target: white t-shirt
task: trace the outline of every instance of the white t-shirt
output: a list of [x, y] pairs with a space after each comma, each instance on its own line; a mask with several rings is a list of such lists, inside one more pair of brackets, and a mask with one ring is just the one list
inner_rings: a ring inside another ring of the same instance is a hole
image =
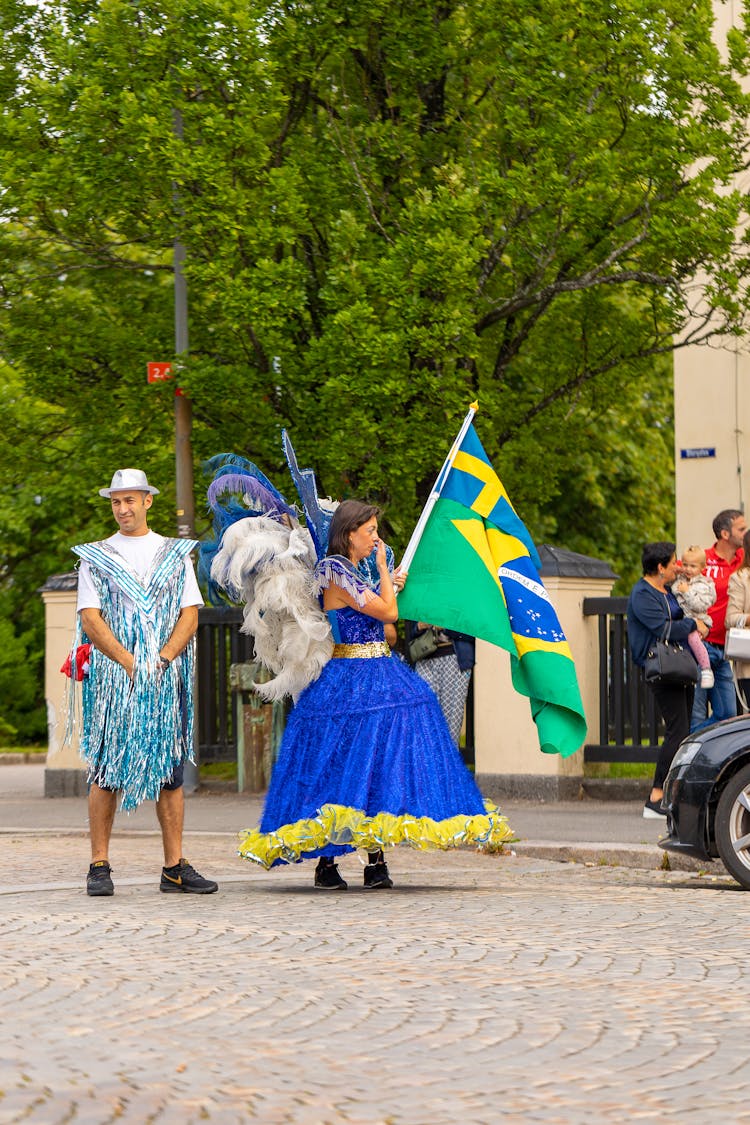
[[[145, 535], [135, 536], [127, 536], [117, 532], [107, 540], [126, 560], [141, 579], [145, 577], [165, 537], [150, 530]], [[86, 561], [82, 561], [79, 569], [77, 611], [88, 608], [101, 609], [101, 603], [91, 579], [89, 565]], [[204, 604], [198, 585], [191, 558], [187, 555], [184, 560], [185, 578], [181, 603], [181, 609], [189, 606], [200, 606]]]

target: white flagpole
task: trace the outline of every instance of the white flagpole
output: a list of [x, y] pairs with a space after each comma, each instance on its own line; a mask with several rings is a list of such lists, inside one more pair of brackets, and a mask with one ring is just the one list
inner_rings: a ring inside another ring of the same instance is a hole
[[461, 428], [448, 454], [438, 475], [410, 539], [401, 562], [399, 570], [408, 571], [432, 510], [440, 494], [464, 437], [478, 409], [478, 402], [474, 402], [470, 406]]

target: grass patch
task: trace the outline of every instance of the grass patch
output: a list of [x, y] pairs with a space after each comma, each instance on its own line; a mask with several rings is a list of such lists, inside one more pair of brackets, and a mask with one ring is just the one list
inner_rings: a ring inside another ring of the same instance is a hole
[[635, 762], [631, 763], [584, 763], [584, 777], [597, 779], [604, 778], [647, 778], [652, 776], [655, 768], [653, 763], [643, 762]]
[[199, 775], [201, 778], [231, 781], [236, 781], [237, 777], [237, 766], [236, 761], [232, 762], [220, 762], [201, 764], [199, 766]]
[[4, 745], [0, 746], [0, 754], [46, 754], [48, 749], [46, 744], [27, 744], [25, 745]]
[[609, 763], [610, 771], [609, 776], [617, 778], [639, 778], [644, 777], [649, 778], [653, 775], [655, 766], [654, 763], [649, 763]]

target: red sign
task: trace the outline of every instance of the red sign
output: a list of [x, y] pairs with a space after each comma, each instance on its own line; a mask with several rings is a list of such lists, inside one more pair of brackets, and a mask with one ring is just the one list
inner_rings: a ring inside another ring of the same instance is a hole
[[147, 380], [149, 384], [157, 383], [169, 380], [173, 378], [172, 369], [172, 364], [169, 362], [149, 362], [147, 365]]

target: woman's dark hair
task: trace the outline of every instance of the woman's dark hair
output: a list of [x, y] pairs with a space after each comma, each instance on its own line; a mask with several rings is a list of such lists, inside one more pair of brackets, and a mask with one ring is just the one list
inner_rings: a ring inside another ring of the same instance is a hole
[[664, 541], [645, 544], [642, 551], [642, 570], [644, 575], [653, 575], [657, 573], [659, 565], [666, 567], [677, 550], [675, 543]]
[[743, 558], [739, 568], [738, 569], [750, 568], [750, 529], [744, 533], [742, 542], [743, 548]]
[[341, 502], [334, 512], [330, 527], [328, 545], [328, 555], [337, 554], [349, 558], [349, 534], [371, 519], [378, 516], [379, 511], [375, 506], [355, 500], [346, 500]]

